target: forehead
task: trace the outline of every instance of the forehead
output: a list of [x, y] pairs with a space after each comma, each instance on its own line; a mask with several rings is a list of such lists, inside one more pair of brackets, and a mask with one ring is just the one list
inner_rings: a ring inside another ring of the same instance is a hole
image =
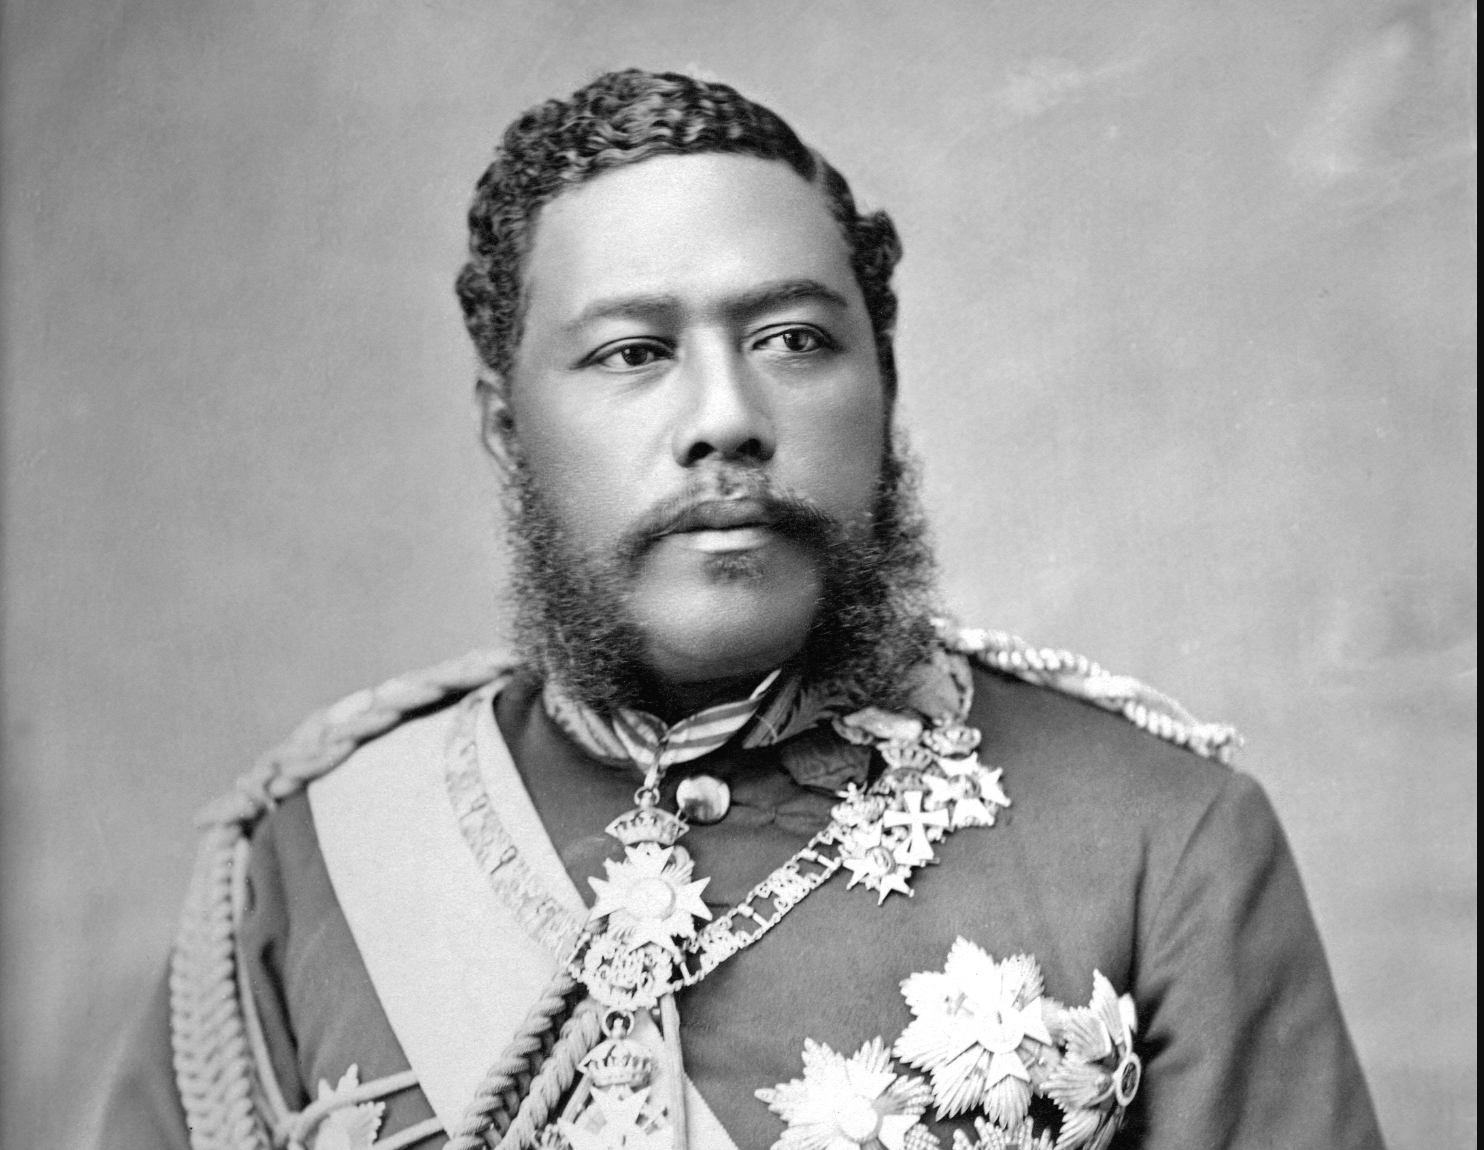
[[543, 207], [523, 274], [528, 325], [580, 312], [594, 300], [627, 295], [667, 294], [699, 307], [772, 281], [814, 279], [860, 304], [844, 238], [821, 193], [782, 162], [725, 154], [658, 157], [605, 173]]

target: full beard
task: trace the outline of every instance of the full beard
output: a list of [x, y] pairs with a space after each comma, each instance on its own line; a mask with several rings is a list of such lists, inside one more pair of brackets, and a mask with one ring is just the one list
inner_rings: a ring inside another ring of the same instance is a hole
[[[774, 529], [808, 548], [819, 568], [822, 585], [820, 604], [800, 653], [788, 664], [802, 673], [806, 683], [853, 705], [901, 706], [910, 687], [908, 670], [929, 656], [935, 641], [936, 567], [918, 494], [919, 469], [898, 432], [885, 452], [870, 532], [853, 532], [805, 498], [764, 487], [777, 518]], [[645, 640], [627, 608], [628, 593], [655, 526], [667, 512], [659, 508], [625, 536], [610, 555], [596, 556], [579, 550], [526, 467], [517, 462], [507, 492], [507, 527], [515, 561], [512, 580], [516, 641], [527, 661], [544, 677], [554, 677], [574, 700], [610, 716], [621, 707], [654, 709], [658, 686], [645, 664]]]

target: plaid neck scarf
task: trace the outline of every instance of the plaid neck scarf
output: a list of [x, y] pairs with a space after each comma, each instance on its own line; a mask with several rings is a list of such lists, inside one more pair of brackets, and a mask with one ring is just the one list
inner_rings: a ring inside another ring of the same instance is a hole
[[549, 717], [590, 756], [613, 765], [634, 764], [645, 770], [658, 766], [662, 772], [672, 766], [700, 758], [738, 737], [741, 748], [764, 747], [807, 729], [826, 717], [826, 708], [803, 691], [797, 673], [786, 674], [780, 669], [767, 676], [747, 698], [711, 706], [670, 725], [649, 713], [625, 707], [609, 718], [570, 698], [554, 680], [548, 679], [543, 688], [543, 703]]

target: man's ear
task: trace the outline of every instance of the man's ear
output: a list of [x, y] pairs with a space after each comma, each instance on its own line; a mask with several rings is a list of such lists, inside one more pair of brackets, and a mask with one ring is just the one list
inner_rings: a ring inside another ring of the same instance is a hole
[[514, 419], [510, 408], [507, 385], [502, 376], [487, 370], [481, 370], [476, 383], [476, 393], [480, 410], [480, 435], [483, 445], [502, 472], [508, 476], [515, 467]]

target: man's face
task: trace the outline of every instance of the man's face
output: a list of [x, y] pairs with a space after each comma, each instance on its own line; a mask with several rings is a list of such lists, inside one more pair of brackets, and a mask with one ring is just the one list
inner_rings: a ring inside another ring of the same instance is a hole
[[684, 683], [736, 678], [767, 670], [800, 650], [819, 606], [825, 558], [806, 530], [779, 508], [789, 504], [829, 517], [853, 537], [869, 536], [882, 467], [887, 409], [870, 323], [842, 235], [820, 194], [783, 163], [714, 154], [655, 158], [605, 174], [544, 206], [525, 267], [525, 325], [508, 388], [515, 443], [528, 477], [575, 550], [588, 559], [626, 562], [626, 608], [645, 645], [645, 664], [664, 681]]

